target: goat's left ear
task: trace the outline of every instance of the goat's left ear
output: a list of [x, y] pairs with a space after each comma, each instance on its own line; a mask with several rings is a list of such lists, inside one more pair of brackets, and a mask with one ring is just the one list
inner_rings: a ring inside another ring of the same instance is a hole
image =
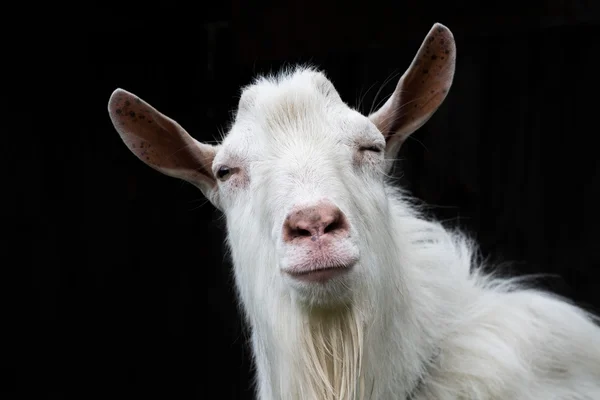
[[453, 35], [449, 29], [441, 24], [435, 23], [429, 32], [408, 69], [400, 79], [393, 94], [381, 108], [369, 116], [370, 120], [374, 123], [386, 138], [386, 158], [395, 158], [400, 147], [408, 136], [425, 124], [443, 102], [452, 84], [455, 69], [456, 55], [456, 49]]

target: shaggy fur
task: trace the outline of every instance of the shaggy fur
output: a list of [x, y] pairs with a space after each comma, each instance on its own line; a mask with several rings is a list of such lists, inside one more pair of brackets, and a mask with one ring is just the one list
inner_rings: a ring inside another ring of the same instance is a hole
[[[233, 261], [237, 291], [251, 334], [256, 373], [256, 391], [261, 400], [290, 399], [396, 399], [441, 400], [459, 399], [582, 400], [600, 399], [600, 331], [592, 316], [561, 298], [533, 289], [517, 279], [507, 280], [484, 274], [475, 244], [466, 236], [425, 218], [407, 195], [388, 178], [387, 154], [363, 149], [362, 145], [386, 146], [380, 130], [367, 118], [344, 104], [328, 79], [317, 70], [300, 67], [258, 80], [243, 91], [233, 125], [221, 144], [212, 148], [189, 145], [202, 156], [196, 168], [207, 166], [214, 177], [224, 165], [232, 172], [221, 179], [196, 181], [172, 167], [166, 168], [157, 152], [147, 162], [160, 171], [192, 181], [226, 215], [228, 243]], [[342, 257], [354, 251], [360, 259], [347, 276], [324, 284], [301, 284], [281, 272], [283, 266], [308, 256], [282, 241], [281, 227], [289, 210], [299, 204], [310, 204], [325, 198], [336, 204], [348, 217], [352, 235], [331, 257]], [[109, 107], [115, 125], [131, 149], [136, 138], [163, 145], [127, 120], [120, 108], [129, 97], [122, 91], [114, 94]], [[163, 129], [161, 134], [184, 135], [152, 108], [143, 108]]]

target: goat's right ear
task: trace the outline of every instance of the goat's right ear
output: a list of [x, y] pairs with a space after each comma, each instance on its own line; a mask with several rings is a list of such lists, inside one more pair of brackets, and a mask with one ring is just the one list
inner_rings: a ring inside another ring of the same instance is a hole
[[188, 134], [178, 123], [161, 113], [153, 107], [133, 94], [121, 89], [117, 89], [112, 94], [109, 100], [108, 107], [109, 114], [113, 124], [126, 146], [141, 160], [148, 165], [158, 171], [169, 176], [185, 180], [199, 188], [207, 198], [217, 207], [217, 183], [212, 171], [212, 163], [217, 150], [216, 146], [200, 143]]

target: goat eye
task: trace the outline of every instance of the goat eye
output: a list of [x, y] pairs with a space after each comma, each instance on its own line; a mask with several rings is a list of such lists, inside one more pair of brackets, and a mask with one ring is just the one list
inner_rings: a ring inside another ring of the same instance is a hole
[[379, 147], [375, 146], [365, 146], [360, 148], [360, 151], [369, 151], [377, 153], [381, 153], [382, 151], [383, 150]]
[[221, 166], [218, 170], [216, 176], [217, 174], [217, 178], [222, 181], [226, 181], [230, 176], [232, 171], [231, 170], [229, 167], [225, 166]]

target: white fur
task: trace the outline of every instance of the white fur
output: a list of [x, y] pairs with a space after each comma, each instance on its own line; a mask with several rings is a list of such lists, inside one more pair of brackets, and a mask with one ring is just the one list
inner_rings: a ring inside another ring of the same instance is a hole
[[[584, 311], [553, 295], [529, 288], [518, 280], [505, 280], [482, 274], [475, 244], [460, 232], [448, 230], [439, 223], [425, 218], [404, 194], [386, 177], [383, 154], [358, 151], [360, 143], [384, 143], [383, 137], [369, 119], [344, 104], [326, 76], [310, 68], [298, 68], [258, 80], [243, 91], [235, 121], [215, 156], [213, 171], [224, 165], [237, 169], [228, 180], [218, 183], [218, 206], [226, 214], [228, 238], [239, 296], [249, 325], [257, 373], [257, 391], [259, 399], [404, 399], [412, 392], [415, 399], [513, 399], [517, 400], [600, 399], [600, 329]], [[346, 215], [352, 228], [351, 240], [339, 251], [359, 254], [360, 260], [348, 277], [328, 286], [310, 285], [294, 282], [281, 272], [286, 260], [302, 256], [281, 241], [281, 231], [285, 215], [295, 206], [323, 199], [334, 202]]]

